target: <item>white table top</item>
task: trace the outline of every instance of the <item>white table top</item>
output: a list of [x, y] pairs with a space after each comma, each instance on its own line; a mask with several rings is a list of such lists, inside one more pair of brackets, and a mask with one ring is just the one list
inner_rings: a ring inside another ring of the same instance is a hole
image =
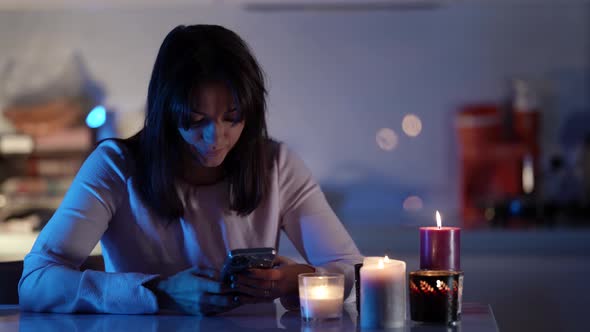
[[[96, 332], [139, 331], [211, 331], [215, 332], [230, 331], [246, 332], [251, 331], [357, 331], [356, 322], [357, 314], [353, 304], [346, 304], [342, 320], [332, 321], [321, 326], [311, 326], [301, 320], [298, 312], [287, 312], [279, 303], [245, 306], [215, 317], [201, 317], [178, 315], [115, 315], [93, 314], [59, 314], [20, 312], [17, 305], [0, 305], [0, 332], [7, 332], [18, 331], [22, 332], [41, 331], [51, 332], [80, 331]], [[463, 316], [461, 322], [454, 326], [423, 324], [408, 322], [405, 327], [397, 329], [389, 329], [386, 331], [420, 332], [439, 331], [449, 332], [453, 331], [470, 332], [497, 332], [498, 330], [492, 311], [488, 305], [465, 303], [463, 309]]]

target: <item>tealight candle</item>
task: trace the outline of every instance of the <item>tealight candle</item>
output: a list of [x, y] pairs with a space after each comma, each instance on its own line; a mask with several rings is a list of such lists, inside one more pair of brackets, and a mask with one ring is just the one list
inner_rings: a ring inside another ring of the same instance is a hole
[[420, 268], [424, 270], [451, 270], [460, 271], [460, 228], [456, 227], [442, 227], [442, 223], [440, 213], [436, 210], [436, 215], [437, 227], [420, 227]]
[[360, 322], [362, 328], [394, 328], [403, 326], [405, 322], [406, 310], [406, 265], [404, 261], [391, 260], [386, 257], [380, 259], [375, 263], [375, 258], [369, 257], [364, 261], [360, 271]]
[[306, 273], [298, 275], [301, 316], [305, 321], [335, 319], [339, 319], [342, 315], [344, 292], [344, 275], [335, 273], [329, 274]]
[[436, 323], [451, 323], [459, 320], [461, 315], [461, 305], [462, 283], [463, 273], [459, 271], [429, 270], [410, 272], [409, 292], [410, 290], [410, 304], [411, 320], [418, 321]]

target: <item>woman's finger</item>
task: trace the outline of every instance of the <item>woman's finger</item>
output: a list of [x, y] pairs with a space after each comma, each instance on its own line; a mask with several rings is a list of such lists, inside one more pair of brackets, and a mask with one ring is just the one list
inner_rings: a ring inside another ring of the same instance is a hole
[[[254, 297], [269, 299], [278, 297], [282, 295], [283, 289], [282, 285], [283, 279], [260, 279], [252, 278], [248, 275], [234, 275], [230, 287], [236, 291], [250, 295]], [[281, 277], [280, 272], [278, 275], [274, 273], [265, 275], [269, 278], [276, 277]], [[259, 274], [258, 277], [262, 277]]]
[[250, 269], [246, 271], [246, 272], [238, 274], [237, 275], [241, 277], [242, 276], [252, 279], [267, 280], [280, 280], [282, 277], [282, 273], [280, 269]]
[[271, 300], [281, 296], [280, 288], [262, 288], [252, 287], [248, 285], [242, 284], [235, 284], [234, 290], [242, 294], [252, 297], [256, 299], [262, 300], [263, 303], [266, 300]]
[[217, 280], [220, 278], [220, 272], [216, 270], [211, 268], [205, 267], [195, 267], [188, 270], [193, 274], [197, 276], [206, 277], [210, 279]]
[[231, 293], [231, 288], [227, 285], [218, 281], [210, 278], [197, 275], [197, 269], [188, 269], [188, 274], [184, 272], [180, 282], [185, 283], [183, 288], [188, 291], [199, 293], [207, 292], [209, 293], [222, 294]]
[[232, 291], [231, 287], [223, 283], [205, 278], [198, 278], [199, 288], [202, 292], [204, 292], [216, 294], [227, 294], [232, 292]]
[[268, 289], [277, 288], [279, 280], [275, 280], [255, 279], [244, 276], [236, 276], [230, 280], [233, 280], [229, 287], [233, 287], [235, 289], [235, 285], [241, 285], [246, 286], [257, 289]]
[[275, 259], [273, 262], [273, 266], [280, 266], [297, 264], [295, 261], [284, 256], [278, 256], [278, 254], [275, 258]]

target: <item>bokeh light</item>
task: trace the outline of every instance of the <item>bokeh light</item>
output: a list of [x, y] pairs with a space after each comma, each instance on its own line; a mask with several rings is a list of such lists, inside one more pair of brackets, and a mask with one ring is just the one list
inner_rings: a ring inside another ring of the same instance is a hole
[[86, 118], [86, 124], [91, 128], [97, 128], [103, 125], [106, 121], [106, 110], [104, 106], [99, 105], [95, 107], [89, 112], [89, 113]]
[[409, 212], [417, 211], [421, 210], [423, 207], [423, 200], [419, 197], [414, 195], [406, 198], [403, 203], [403, 209], [406, 211], [411, 211]]
[[380, 148], [385, 151], [390, 151], [396, 148], [398, 144], [398, 137], [396, 133], [392, 129], [388, 128], [382, 128], [377, 131], [376, 138], [376, 142], [379, 147]]
[[533, 192], [535, 186], [534, 175], [534, 167], [532, 157], [526, 156], [523, 161], [522, 176], [522, 182], [523, 190], [527, 195]]
[[421, 119], [416, 115], [412, 114], [409, 114], [405, 115], [402, 121], [402, 128], [405, 134], [411, 137], [415, 137], [419, 135], [421, 133], [422, 129], [422, 124]]

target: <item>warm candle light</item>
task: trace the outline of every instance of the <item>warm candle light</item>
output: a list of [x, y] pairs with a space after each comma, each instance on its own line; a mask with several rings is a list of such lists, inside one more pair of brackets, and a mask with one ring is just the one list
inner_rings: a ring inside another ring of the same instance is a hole
[[314, 288], [311, 288], [309, 297], [315, 299], [319, 299], [328, 298], [328, 287], [326, 286], [318, 286]]
[[360, 323], [362, 328], [376, 329], [400, 327], [404, 325], [406, 310], [406, 262], [390, 259], [386, 256], [377, 258], [378, 257], [367, 258], [360, 271]]
[[460, 320], [461, 310], [461, 301], [463, 273], [459, 271], [454, 271], [442, 270], [438, 271], [430, 270], [422, 270], [410, 273], [410, 283], [409, 281], [411, 319], [416, 321], [427, 322], [448, 323]]
[[299, 287], [299, 296], [301, 308], [301, 315], [304, 320], [309, 321], [314, 320], [333, 319], [340, 318], [342, 314], [342, 310], [344, 293], [344, 276], [341, 274], [328, 274], [320, 275], [313, 273], [306, 273], [298, 275]]
[[460, 266], [460, 227], [442, 226], [442, 220], [440, 212], [436, 209], [435, 216], [437, 226], [420, 227], [420, 265], [421, 271], [410, 272], [410, 292], [411, 314], [412, 320], [431, 322], [452, 322], [460, 319], [461, 311], [463, 276]]
[[460, 270], [460, 228], [456, 227], [442, 226], [442, 217], [438, 209], [435, 214], [437, 226], [425, 227], [420, 227], [420, 265], [421, 269], [436, 270]]

